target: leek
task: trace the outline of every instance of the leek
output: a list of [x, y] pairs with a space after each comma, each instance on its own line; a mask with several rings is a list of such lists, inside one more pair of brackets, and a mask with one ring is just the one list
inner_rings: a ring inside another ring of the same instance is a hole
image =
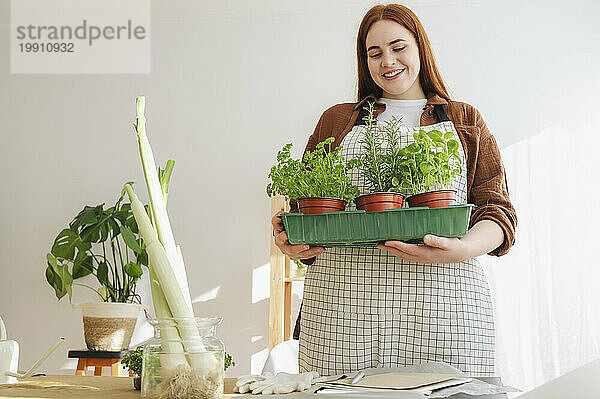
[[155, 275], [172, 315], [178, 322], [179, 335], [182, 339], [187, 351], [191, 354], [189, 358], [192, 368], [202, 370], [207, 369], [214, 370], [217, 359], [213, 356], [206, 356], [194, 357], [194, 353], [206, 352], [206, 349], [202, 343], [194, 319], [193, 311], [189, 309], [185, 300], [185, 296], [181, 290], [164, 248], [159, 240], [157, 232], [154, 228], [142, 204], [130, 184], [126, 184], [125, 189], [128, 195], [133, 213], [138, 226], [139, 231], [145, 242], [150, 267]]
[[[150, 199], [150, 204], [156, 224], [156, 230], [158, 237], [166, 252], [169, 262], [176, 274], [176, 278], [185, 296], [185, 301], [191, 313], [192, 311], [192, 304], [184, 265], [179, 260], [173, 235], [166, 209], [165, 201], [159, 180], [152, 150], [146, 135], [145, 122], [145, 97], [141, 96], [136, 98], [136, 120], [135, 127], [138, 138], [139, 150], [146, 183]], [[166, 169], [170, 169], [168, 163]]]
[[[213, 370], [218, 366], [216, 357], [208, 354], [202, 342], [195, 322], [189, 289], [181, 249], [175, 243], [166, 208], [168, 185], [174, 162], [170, 160], [164, 170], [156, 169], [154, 158], [145, 130], [145, 97], [137, 97], [136, 102], [136, 121], [135, 125], [144, 175], [150, 198], [149, 217], [142, 203], [135, 193], [131, 184], [126, 184], [124, 188], [128, 195], [133, 213], [141, 236], [144, 240], [148, 257], [154, 306], [158, 318], [172, 317], [176, 320], [178, 332], [175, 328], [165, 328], [166, 339], [181, 339], [188, 354], [187, 361], [192, 368], [203, 370]], [[168, 363], [169, 368], [177, 366], [186, 359], [176, 355]], [[182, 347], [171, 346], [168, 349], [180, 354]], [[203, 356], [193, 356], [200, 353]]]
[[[184, 350], [182, 345], [179, 341], [180, 337], [176, 326], [167, 324], [160, 326], [160, 337], [168, 341], [163, 344], [163, 349], [167, 354], [161, 354], [161, 364], [168, 370], [174, 370], [177, 366], [187, 364], [187, 359], [183, 356]], [[149, 268], [149, 274], [151, 285], [151, 289], [156, 318], [159, 319], [172, 319], [173, 316], [161, 287], [152, 268]], [[170, 178], [174, 165], [174, 160], [168, 160], [165, 170], [159, 169], [158, 174], [162, 193], [166, 207], [168, 196], [168, 186]], [[148, 207], [149, 215], [153, 225], [156, 229], [156, 224], [150, 207]]]
[[[163, 344], [163, 350], [169, 354], [160, 356], [162, 365], [168, 370], [172, 370], [181, 365], [186, 365], [187, 361], [184, 355], [184, 349], [182, 345], [179, 341], [180, 337], [177, 329], [173, 326], [168, 325], [166, 326], [160, 326], [160, 337], [168, 341]], [[149, 272], [152, 296], [156, 318], [159, 319], [169, 319], [173, 318], [166, 299], [152, 268], [149, 268]]]

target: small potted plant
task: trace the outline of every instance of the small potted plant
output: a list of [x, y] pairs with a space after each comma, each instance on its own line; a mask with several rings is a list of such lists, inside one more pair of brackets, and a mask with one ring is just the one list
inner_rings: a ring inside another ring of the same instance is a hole
[[124, 355], [121, 363], [134, 374], [133, 379], [134, 388], [137, 390], [141, 390], [142, 363], [143, 355], [143, 346], [138, 346], [137, 348], [130, 352]]
[[456, 175], [462, 171], [461, 160], [458, 150], [460, 144], [453, 137], [452, 131], [443, 133], [437, 130], [426, 131], [421, 129], [414, 136], [415, 142], [402, 149], [405, 160], [402, 164], [402, 179], [401, 186], [406, 189], [412, 194], [407, 200], [409, 206], [414, 207], [423, 206], [431, 208], [440, 208], [449, 206], [456, 202], [456, 191], [450, 189], [452, 180]]
[[356, 166], [356, 160], [346, 161], [340, 153], [341, 145], [331, 151], [331, 144], [335, 139], [331, 137], [316, 145], [315, 151], [306, 151], [302, 162], [291, 157], [290, 151], [292, 144], [287, 144], [278, 152], [277, 157], [278, 164], [273, 166], [268, 176], [271, 180], [267, 187], [267, 194], [272, 197], [276, 194], [282, 195], [287, 199], [297, 200], [300, 212], [306, 214], [318, 214], [331, 211], [344, 211], [347, 202], [353, 200], [359, 193], [358, 188], [351, 183], [347, 172]]
[[397, 129], [402, 120], [395, 117], [385, 122], [383, 128], [384, 133], [383, 137], [378, 133], [374, 115], [374, 104], [370, 101], [366, 108], [368, 114], [362, 119], [366, 122], [364, 138], [361, 140], [362, 152], [357, 158], [358, 167], [370, 185], [370, 193], [358, 197], [355, 201], [358, 210], [373, 211], [382, 211], [388, 209], [402, 208], [404, 197], [400, 192], [402, 170], [403, 153], [400, 147]]
[[[77, 214], [68, 227], [62, 230], [55, 239], [51, 251], [46, 255], [47, 267], [45, 273], [48, 283], [54, 288], [56, 296], [59, 300], [68, 294], [70, 301], [72, 294], [72, 286], [77, 285], [92, 289], [98, 296], [101, 302], [94, 303], [74, 304], [73, 307], [82, 309], [85, 340], [89, 350], [108, 351], [118, 351], [127, 349], [141, 308], [140, 297], [136, 292], [136, 285], [143, 272], [142, 265], [148, 265], [148, 257], [129, 203], [123, 203], [123, 192], [113, 207], [105, 209], [103, 204], [95, 206], [86, 206]], [[97, 289], [76, 281], [85, 278], [92, 274], [101, 286]]]

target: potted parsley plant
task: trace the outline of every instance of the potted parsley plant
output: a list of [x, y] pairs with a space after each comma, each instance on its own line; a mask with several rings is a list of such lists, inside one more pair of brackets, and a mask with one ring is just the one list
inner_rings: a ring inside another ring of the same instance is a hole
[[292, 158], [290, 152], [292, 144], [288, 143], [277, 154], [277, 164], [272, 167], [268, 176], [272, 180], [267, 186], [267, 194], [271, 197], [277, 194], [283, 195], [286, 199], [297, 200], [299, 211], [305, 214], [318, 214], [331, 211], [344, 211], [347, 202], [353, 200], [359, 193], [358, 188], [351, 183], [348, 173], [356, 164], [355, 160], [347, 160], [340, 154], [341, 146], [331, 150], [331, 144], [335, 139], [331, 137], [318, 143], [314, 151], [306, 151], [302, 161]]

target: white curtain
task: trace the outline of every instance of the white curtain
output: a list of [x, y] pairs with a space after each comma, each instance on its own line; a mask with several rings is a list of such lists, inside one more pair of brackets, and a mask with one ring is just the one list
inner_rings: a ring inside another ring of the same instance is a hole
[[600, 154], [597, 143], [600, 134], [591, 123], [581, 127], [555, 125], [521, 142], [502, 149], [502, 157], [508, 174], [510, 195], [518, 216], [516, 243], [509, 253], [501, 258], [482, 256], [481, 260], [486, 269], [494, 299], [497, 336], [497, 372], [504, 382], [526, 391], [600, 357], [600, 234], [600, 189]]

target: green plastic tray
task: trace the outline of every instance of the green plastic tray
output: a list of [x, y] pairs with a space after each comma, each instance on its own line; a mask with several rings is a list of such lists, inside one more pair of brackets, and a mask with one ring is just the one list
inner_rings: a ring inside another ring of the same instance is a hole
[[280, 215], [283, 221], [289, 242], [293, 244], [306, 244], [330, 247], [372, 247], [385, 240], [396, 240], [414, 243], [422, 242], [423, 237], [428, 234], [446, 237], [461, 237], [465, 235], [468, 229], [471, 211], [475, 206], [471, 204], [453, 205], [446, 208], [432, 208], [420, 207], [395, 209], [378, 212], [352, 211], [338, 212], [328, 212], [316, 215], [309, 215], [298, 213], [284, 213]]

